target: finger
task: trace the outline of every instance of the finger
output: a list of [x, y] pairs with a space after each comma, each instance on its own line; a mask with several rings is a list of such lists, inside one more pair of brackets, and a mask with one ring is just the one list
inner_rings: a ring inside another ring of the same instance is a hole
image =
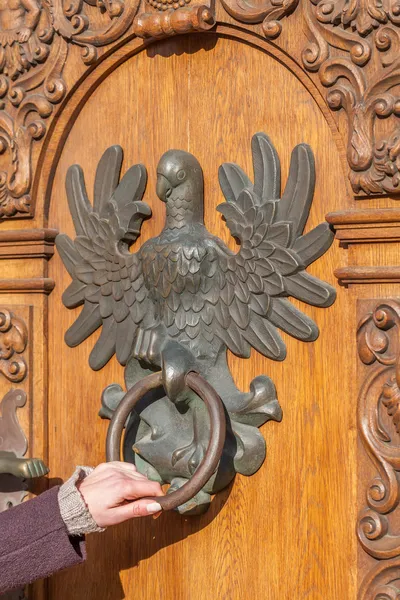
[[122, 474], [127, 477], [135, 479], [143, 479], [147, 480], [147, 477], [141, 473], [138, 472], [135, 466], [128, 463], [110, 463], [106, 465], [101, 465], [95, 469], [91, 476], [97, 476], [101, 478], [107, 477], [111, 477], [116, 474]]
[[116, 467], [113, 469], [113, 473], [117, 473], [120, 475], [122, 475], [127, 478], [134, 480], [141, 480], [148, 481], [148, 478], [143, 474], [136, 471], [134, 471], [128, 470], [123, 467]]
[[110, 467], [123, 468], [131, 472], [137, 472], [137, 470], [136, 466], [131, 463], [120, 461], [110, 461], [112, 462], [104, 463], [100, 467]]
[[158, 514], [162, 511], [162, 507], [156, 502], [150, 499], [140, 499], [112, 510], [112, 518], [116, 518], [118, 520], [114, 523], [120, 523], [127, 520], [132, 518]]
[[134, 479], [139, 479], [146, 480], [148, 479], [144, 474], [140, 473], [134, 465], [130, 463], [119, 461], [115, 461], [108, 463], [106, 463], [104, 467], [101, 471], [102, 474], [106, 474], [121, 473], [126, 476], [130, 477]]
[[106, 470], [109, 469], [109, 465], [113, 463], [100, 463], [95, 467], [91, 473], [88, 473], [92, 476], [94, 475], [92, 474], [97, 474]]
[[124, 487], [123, 495], [126, 500], [134, 500], [151, 496], [164, 496], [164, 493], [159, 483], [147, 480], [143, 481], [131, 481], [127, 481]]

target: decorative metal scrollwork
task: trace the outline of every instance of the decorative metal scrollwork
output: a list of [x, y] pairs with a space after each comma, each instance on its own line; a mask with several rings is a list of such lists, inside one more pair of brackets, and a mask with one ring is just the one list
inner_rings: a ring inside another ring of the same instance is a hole
[[32, 458], [24, 458], [28, 445], [26, 437], [19, 424], [16, 411], [26, 404], [26, 393], [20, 389], [8, 391], [0, 403], [0, 512], [12, 506], [21, 502], [26, 494], [26, 486], [18, 480], [30, 479], [46, 475], [49, 471], [45, 464], [40, 459]]
[[[135, 407], [127, 423], [124, 445], [124, 460], [135, 462], [139, 470], [155, 480], [171, 483], [170, 492], [185, 486], [203, 461], [209, 438], [210, 423], [205, 405], [186, 383], [186, 374], [191, 371], [199, 373], [221, 398], [225, 408], [227, 423], [226, 436], [218, 468], [192, 501], [179, 507], [180, 512], [198, 512], [208, 506], [211, 494], [223, 489], [239, 473], [251, 476], [265, 459], [265, 440], [257, 428], [270, 419], [281, 420], [282, 414], [271, 378], [259, 375], [252, 382], [248, 393], [239, 392], [227, 366], [227, 348], [240, 357], [250, 357], [251, 347], [273, 360], [284, 360], [287, 351], [277, 328], [303, 341], [316, 340], [319, 330], [312, 320], [292, 305], [285, 297], [292, 296], [312, 305], [326, 307], [334, 301], [335, 291], [331, 286], [306, 273], [306, 267], [325, 253], [334, 237], [326, 222], [303, 235], [314, 192], [314, 163], [312, 150], [302, 143], [293, 150], [288, 182], [280, 200], [280, 162], [273, 145], [265, 134], [257, 133], [252, 140], [254, 184], [236, 164], [227, 163], [220, 166], [219, 179], [226, 202], [218, 207], [234, 237], [240, 240], [240, 250], [236, 254], [205, 228], [203, 217], [203, 173], [197, 159], [186, 151], [172, 150], [164, 154], [157, 167], [157, 195], [166, 205], [166, 223], [160, 235], [148, 241], [134, 254], [128, 248], [138, 237], [143, 219], [151, 215], [150, 207], [142, 201], [147, 177], [144, 165], [135, 165], [118, 181], [123, 157], [121, 147], [113, 146], [105, 152], [98, 166], [94, 191], [94, 207], [88, 200], [81, 168], [75, 164], [69, 170], [66, 181], [69, 204], [77, 235], [74, 242], [65, 235], [58, 235], [56, 244], [73, 281], [63, 295], [63, 302], [69, 309], [84, 304], [83, 311], [64, 337], [68, 345], [75, 347], [102, 325], [102, 332], [88, 360], [93, 369], [101, 369], [115, 353], [121, 365], [126, 365], [125, 376], [128, 390], [153, 371], [162, 371], [163, 390], [149, 390]], [[101, 415], [110, 418], [125, 394], [120, 386], [112, 385], [103, 391]]]

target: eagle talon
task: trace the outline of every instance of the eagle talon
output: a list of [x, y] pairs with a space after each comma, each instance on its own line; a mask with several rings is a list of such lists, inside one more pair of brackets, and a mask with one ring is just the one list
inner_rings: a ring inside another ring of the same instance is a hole
[[165, 327], [162, 323], [148, 329], [138, 328], [133, 348], [133, 357], [141, 361], [143, 361], [150, 366], [161, 366], [161, 349], [167, 336]]
[[196, 361], [193, 354], [176, 341], [168, 341], [163, 350], [161, 355], [161, 359], [163, 375], [163, 382], [164, 388], [168, 397], [172, 402], [177, 403], [186, 399], [192, 393], [186, 384], [186, 374], [191, 371], [196, 371]]

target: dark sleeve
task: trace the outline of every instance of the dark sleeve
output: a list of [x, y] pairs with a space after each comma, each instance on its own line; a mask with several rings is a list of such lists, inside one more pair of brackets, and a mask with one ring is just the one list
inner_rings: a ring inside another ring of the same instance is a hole
[[21, 587], [37, 579], [46, 577], [61, 569], [73, 566], [83, 562], [86, 557], [84, 537], [69, 537], [66, 527], [61, 517], [58, 501], [58, 493], [59, 487], [57, 486], [35, 498], [8, 510], [0, 513], [0, 593], [15, 587]]

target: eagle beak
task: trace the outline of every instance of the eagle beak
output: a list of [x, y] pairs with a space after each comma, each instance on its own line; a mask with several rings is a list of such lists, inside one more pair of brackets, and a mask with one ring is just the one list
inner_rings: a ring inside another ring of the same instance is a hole
[[166, 177], [160, 173], [158, 173], [157, 176], [156, 192], [158, 197], [164, 202], [168, 202], [167, 201], [172, 192], [172, 187]]

